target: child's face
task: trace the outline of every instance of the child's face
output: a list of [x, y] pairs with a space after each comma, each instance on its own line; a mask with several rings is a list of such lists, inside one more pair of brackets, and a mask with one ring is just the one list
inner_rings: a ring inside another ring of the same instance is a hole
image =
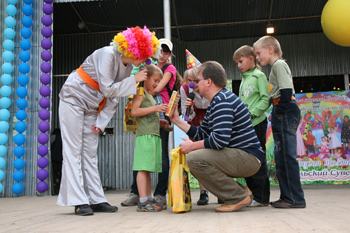
[[245, 57], [243, 56], [239, 58], [234, 61], [236, 62], [238, 67], [241, 71], [243, 73], [253, 69], [255, 66], [254, 62], [254, 58], [252, 56], [248, 57]]
[[151, 77], [147, 78], [146, 82], [145, 80], [145, 85], [147, 86], [147, 90], [149, 91], [153, 91], [158, 85], [161, 80], [161, 75], [159, 74], [153, 74]]
[[158, 63], [159, 61], [159, 63], [163, 63], [167, 62], [169, 58], [172, 54], [172, 52], [164, 52], [162, 48], [160, 55], [159, 53]]
[[333, 133], [334, 132], [334, 128], [330, 128], [330, 132]]
[[347, 116], [345, 116], [344, 119], [347, 123], [349, 121], [349, 117]]
[[312, 135], [312, 131], [308, 131], [308, 134], [311, 135]]
[[254, 50], [257, 56], [258, 57], [256, 57], [259, 63], [263, 66], [267, 65], [268, 63], [269, 65], [271, 54], [268, 48], [264, 48], [262, 47], [256, 46]]
[[194, 77], [188, 76], [187, 79], [187, 84], [190, 85], [188, 84], [193, 83], [194, 84], [193, 91], [198, 91], [198, 85], [197, 81], [199, 81]]
[[322, 137], [321, 140], [322, 142], [326, 142], [327, 138], [326, 137]]

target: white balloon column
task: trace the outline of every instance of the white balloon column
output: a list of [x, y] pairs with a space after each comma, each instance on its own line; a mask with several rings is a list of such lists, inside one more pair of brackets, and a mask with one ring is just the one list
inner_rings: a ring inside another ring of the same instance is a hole
[[53, 33], [50, 27], [52, 24], [52, 17], [50, 16], [53, 12], [52, 4], [53, 0], [44, 0], [45, 3], [42, 8], [45, 15], [41, 19], [42, 23], [44, 26], [41, 31], [44, 38], [41, 42], [42, 49], [44, 49], [41, 54], [41, 57], [44, 62], [42, 63], [40, 68], [43, 73], [40, 78], [40, 80], [43, 85], [40, 89], [40, 93], [43, 97], [39, 100], [39, 104], [42, 109], [39, 112], [39, 117], [42, 121], [39, 123], [38, 128], [41, 132], [38, 137], [38, 142], [43, 145], [38, 147], [38, 154], [42, 157], [38, 159], [37, 164], [41, 169], [37, 173], [37, 177], [40, 181], [37, 185], [37, 191], [41, 193], [45, 192], [48, 188], [48, 184], [44, 180], [48, 178], [49, 173], [45, 168], [48, 166], [49, 162], [47, 158], [45, 157], [48, 153], [48, 148], [45, 144], [49, 143], [49, 136], [48, 134], [50, 127], [48, 120], [50, 119], [50, 113], [48, 109], [46, 109], [50, 107], [50, 102], [49, 98], [51, 91], [50, 87], [48, 86], [51, 82], [51, 78], [49, 74], [52, 68], [49, 62], [52, 58], [52, 54], [49, 50], [51, 49], [52, 45], [50, 38]]

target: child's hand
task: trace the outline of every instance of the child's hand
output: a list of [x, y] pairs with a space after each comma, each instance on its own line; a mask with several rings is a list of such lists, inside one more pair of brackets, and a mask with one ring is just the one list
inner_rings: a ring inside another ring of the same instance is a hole
[[166, 111], [168, 107], [168, 105], [166, 104], [162, 104], [154, 106], [156, 107], [156, 112], [166, 112]]

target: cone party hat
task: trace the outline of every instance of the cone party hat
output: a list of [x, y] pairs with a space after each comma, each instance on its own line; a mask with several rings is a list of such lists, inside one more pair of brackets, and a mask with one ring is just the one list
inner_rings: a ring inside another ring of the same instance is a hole
[[187, 67], [187, 69], [190, 69], [201, 64], [196, 57], [191, 54], [191, 52], [189, 52], [186, 48]]

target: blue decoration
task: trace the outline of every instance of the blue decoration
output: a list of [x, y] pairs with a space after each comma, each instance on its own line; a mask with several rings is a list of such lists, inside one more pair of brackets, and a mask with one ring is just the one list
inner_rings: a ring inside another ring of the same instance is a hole
[[1, 80], [2, 84], [7, 85], [11, 84], [12, 82], [12, 76], [8, 74], [4, 74], [1, 76]]
[[10, 99], [6, 97], [2, 97], [0, 100], [0, 106], [5, 109], [11, 106], [11, 101]]
[[22, 74], [18, 76], [17, 81], [21, 86], [26, 86], [29, 82], [29, 77], [27, 75], [23, 74]]
[[7, 39], [11, 39], [10, 40], [14, 38], [16, 34], [15, 30], [14, 30], [11, 28], [6, 28], [4, 31], [4, 35]]
[[19, 194], [23, 191], [23, 185], [20, 183], [15, 183], [12, 187], [12, 191], [13, 193], [18, 195]]
[[24, 0], [22, 1], [26, 4], [32, 4], [33, 2], [33, 0]]
[[0, 94], [5, 97], [7, 97], [11, 95], [12, 91], [10, 87], [6, 85], [5, 85], [1, 87], [0, 90]]
[[25, 150], [22, 146], [18, 146], [14, 148], [14, 152], [13, 150], [15, 156], [19, 158], [23, 156], [25, 152]]
[[2, 55], [2, 58], [7, 62], [11, 62], [14, 58], [14, 54], [10, 51], [4, 51]]
[[2, 133], [0, 133], [0, 143], [1, 145], [5, 144], [8, 140], [8, 136], [6, 134]]
[[[27, 114], [24, 110], [20, 110], [16, 112], [16, 117], [17, 119], [22, 121], [26, 119], [27, 118]], [[1, 111], [0, 109], [0, 113], [1, 115]]]
[[26, 99], [21, 99], [23, 98], [19, 99], [18, 99], [16, 103], [17, 107], [22, 110], [24, 110], [28, 105], [28, 103]]
[[6, 26], [9, 28], [11, 28], [15, 27], [16, 23], [16, 21], [13, 17], [9, 16], [7, 17], [6, 17], [4, 21]]
[[23, 145], [25, 143], [26, 139], [24, 135], [20, 133], [18, 134], [14, 137], [14, 140], [15, 144], [19, 145]]
[[26, 27], [25, 27], [21, 29], [21, 33], [20, 31], [22, 37], [26, 39], [30, 38], [32, 34], [32, 33], [31, 29], [30, 29]]
[[6, 155], [7, 151], [7, 149], [4, 145], [0, 145], [0, 157], [1, 157], [5, 155]]
[[10, 118], [10, 114], [9, 110], [5, 109], [1, 109], [0, 112], [0, 120], [4, 121], [8, 120], [9, 116]]
[[26, 51], [22, 51], [21, 53], [20, 51], [19, 58], [22, 62], [28, 62], [30, 59], [30, 53]]
[[24, 39], [20, 41], [20, 46], [22, 50], [29, 50], [31, 47], [31, 43], [28, 39]]
[[3, 190], [3, 186], [0, 182], [0, 194]]
[[[2, 170], [0, 170], [0, 181], [3, 180], [3, 179], [5, 175], [4, 171]], [[1, 192], [1, 191], [0, 190], [0, 192]]]
[[17, 0], [7, 0], [8, 4], [15, 5], [17, 2]]
[[12, 72], [13, 71], [13, 67], [11, 63], [6, 63], [8, 62], [4, 63], [3, 62], [1, 69], [2, 67], [2, 70], [3, 72], [8, 74]]
[[5, 132], [9, 129], [9, 125], [7, 121], [0, 121], [0, 133], [4, 133]]
[[13, 179], [18, 182], [22, 181], [24, 177], [24, 175], [23, 171], [15, 171], [13, 174]]
[[0, 157], [0, 169], [4, 168], [6, 164], [6, 162], [4, 158], [2, 157]]
[[28, 92], [26, 88], [22, 86], [21, 86], [17, 88], [16, 93], [18, 97], [23, 98], [27, 96]]
[[30, 71], [30, 67], [29, 64], [25, 63], [21, 63], [18, 67], [19, 72], [23, 73], [24, 74], [28, 73]]
[[17, 8], [13, 5], [7, 5], [6, 8], [6, 13], [10, 16], [15, 16], [17, 12]]
[[25, 122], [21, 121], [20, 121], [15, 124], [15, 128], [17, 132], [22, 133], [27, 129], [27, 126]]
[[5, 40], [4, 39], [3, 45], [4, 49], [9, 50], [9, 51], [13, 50], [15, 45], [13, 41], [11, 40], [7, 40], [9, 39]]
[[29, 16], [33, 14], [33, 7], [29, 5], [25, 5], [22, 7], [22, 11], [25, 16]]
[[28, 16], [24, 16], [22, 19], [22, 25], [25, 27], [31, 27], [33, 23], [32, 19], [30, 19], [32, 18]]

